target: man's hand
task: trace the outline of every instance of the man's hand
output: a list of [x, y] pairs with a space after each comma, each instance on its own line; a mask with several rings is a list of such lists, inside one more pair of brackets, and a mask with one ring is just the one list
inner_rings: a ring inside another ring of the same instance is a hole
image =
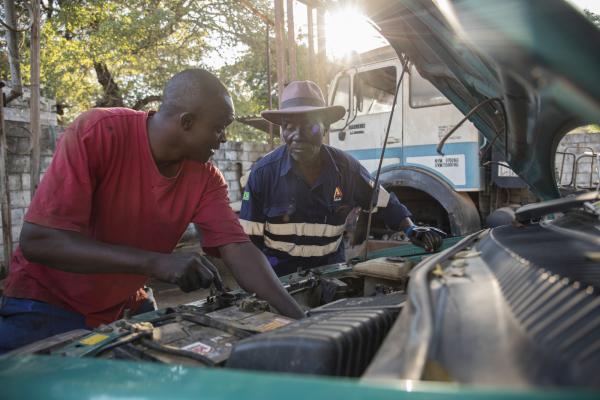
[[217, 268], [205, 257], [197, 253], [189, 252], [181, 252], [166, 255], [162, 255], [154, 259], [150, 268], [153, 277], [160, 280], [178, 285], [183, 292], [190, 292], [202, 288], [208, 288], [214, 283], [217, 290], [223, 292], [223, 284]]
[[285, 289], [262, 252], [250, 242], [232, 243], [219, 247], [220, 254], [225, 264], [231, 271], [239, 285], [248, 293], [255, 293], [260, 298], [267, 301], [282, 314], [291, 318], [300, 319], [305, 317], [303, 310]]
[[447, 236], [444, 232], [434, 227], [420, 226], [413, 225], [405, 230], [405, 234], [413, 244], [423, 248], [429, 252], [436, 252], [441, 247], [443, 238]]

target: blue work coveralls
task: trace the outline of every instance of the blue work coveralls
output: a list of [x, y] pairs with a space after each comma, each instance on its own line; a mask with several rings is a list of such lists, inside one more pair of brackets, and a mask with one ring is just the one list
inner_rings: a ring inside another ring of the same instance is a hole
[[[360, 207], [368, 211], [373, 189], [373, 179], [366, 169], [354, 158], [341, 150], [325, 145], [321, 146], [322, 171], [312, 188], [301, 176], [284, 144], [267, 155], [254, 165], [243, 195], [240, 220], [245, 231], [266, 256], [278, 275], [285, 275], [303, 269], [345, 261], [343, 240], [346, 218], [354, 208]], [[382, 187], [378, 195], [378, 217], [383, 219], [389, 228], [398, 230], [402, 220], [412, 214], [393, 194], [388, 194]]]

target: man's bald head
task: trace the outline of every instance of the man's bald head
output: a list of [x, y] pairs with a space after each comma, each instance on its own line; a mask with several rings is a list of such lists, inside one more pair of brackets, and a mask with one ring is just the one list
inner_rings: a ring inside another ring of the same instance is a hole
[[226, 88], [215, 75], [203, 69], [188, 69], [174, 75], [167, 83], [163, 91], [163, 101], [160, 107], [160, 111], [170, 115], [174, 115], [183, 112], [193, 112], [203, 107], [206, 102], [210, 102], [224, 95], [229, 96]]

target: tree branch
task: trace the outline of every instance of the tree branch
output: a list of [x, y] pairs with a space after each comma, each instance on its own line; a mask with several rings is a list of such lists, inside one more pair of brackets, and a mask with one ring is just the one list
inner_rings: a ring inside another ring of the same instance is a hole
[[96, 107], [124, 107], [122, 95], [119, 88], [107, 66], [104, 62], [94, 62], [94, 68], [96, 72], [98, 82], [102, 85], [103, 91], [103, 97], [96, 102]]
[[163, 98], [159, 95], [151, 95], [140, 99], [138, 99], [132, 107], [135, 110], [139, 110], [143, 107], [152, 102], [159, 101]]

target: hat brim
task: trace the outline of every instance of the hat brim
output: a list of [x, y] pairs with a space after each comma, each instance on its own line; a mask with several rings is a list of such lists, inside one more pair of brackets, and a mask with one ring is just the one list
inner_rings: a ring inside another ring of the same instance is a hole
[[261, 112], [261, 116], [268, 121], [277, 125], [282, 125], [284, 120], [302, 115], [318, 116], [322, 118], [323, 122], [328, 125], [341, 119], [346, 114], [346, 110], [343, 106], [337, 105], [325, 107], [304, 106], [292, 107], [281, 110], [268, 110]]

